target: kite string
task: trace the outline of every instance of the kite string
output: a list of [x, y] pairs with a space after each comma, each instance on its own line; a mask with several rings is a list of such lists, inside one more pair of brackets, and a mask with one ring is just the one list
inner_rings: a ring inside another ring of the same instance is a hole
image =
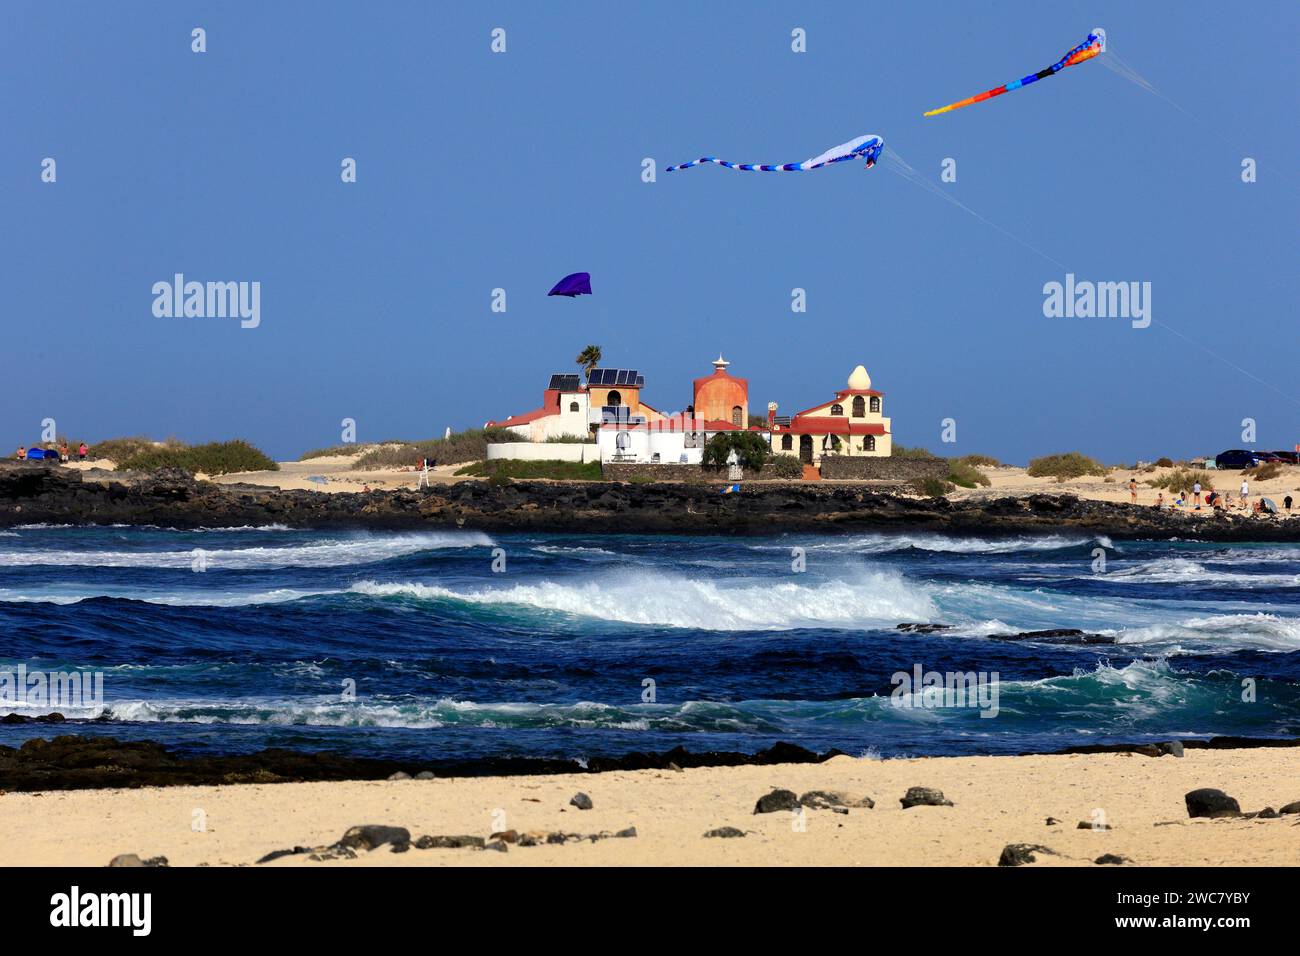
[[954, 205], [1038, 255], [1065, 270], [1069, 270], [1066, 265], [998, 224], [988, 219], [956, 198], [915, 169], [892, 147], [886, 146], [882, 157], [885, 167], [906, 180]]
[[[928, 192], [940, 196], [1050, 262], [1068, 272], [1069, 268], [1063, 263], [985, 217], [958, 200], [915, 169], [893, 147], [886, 147], [882, 155], [883, 166]], [[1169, 332], [1240, 373], [1300, 406], [1300, 400], [1267, 381], [1243, 368], [1194, 339], [1187, 336], [1167, 324], [1152, 319], [1151, 323]]]
[[[1143, 76], [1108, 45], [1107, 52], [1098, 58], [1104, 66], [1123, 79], [1133, 83], [1142, 89], [1161, 99], [1203, 127], [1209, 128], [1208, 124], [1162, 92]], [[1296, 192], [1296, 188], [1287, 175], [1281, 174], [1279, 181], [1291, 191]], [[1268, 166], [1269, 171], [1276, 174], [1280, 172], [1272, 166]]]

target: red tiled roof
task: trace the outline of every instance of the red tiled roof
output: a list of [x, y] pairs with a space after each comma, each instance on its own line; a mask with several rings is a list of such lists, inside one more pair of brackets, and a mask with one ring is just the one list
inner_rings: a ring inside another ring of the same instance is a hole
[[793, 419], [789, 426], [777, 427], [774, 431], [778, 433], [821, 435], [882, 435], [887, 434], [884, 424], [878, 423], [854, 423], [844, 417], [809, 417]]
[[822, 403], [816, 406], [795, 413], [792, 417], [796, 418], [826, 408], [850, 395], [859, 395], [883, 397], [884, 393], [873, 389], [857, 390], [845, 389], [836, 392], [836, 399]]
[[500, 421], [489, 421], [485, 427], [507, 427], [527, 424], [537, 419], [559, 413], [555, 410], [543, 407], [520, 415], [512, 416]]

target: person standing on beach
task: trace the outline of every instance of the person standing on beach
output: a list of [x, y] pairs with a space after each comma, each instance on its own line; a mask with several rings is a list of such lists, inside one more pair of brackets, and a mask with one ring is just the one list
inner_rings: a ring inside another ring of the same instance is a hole
[[1200, 482], [1198, 480], [1194, 482], [1192, 490], [1193, 494], [1193, 501], [1195, 506], [1195, 510], [1200, 510], [1201, 504], [1201, 493], [1202, 491]]
[[1241, 507], [1244, 509], [1248, 508], [1249, 504], [1249, 487], [1248, 480], [1244, 477], [1243, 477], [1240, 488], [1240, 493]]
[[1129, 489], [1131, 497], [1131, 503], [1136, 504], [1137, 502], [1137, 485], [1135, 477], [1131, 477], [1129, 484]]
[[1285, 509], [1289, 512], [1291, 511], [1293, 500], [1291, 495], [1287, 495], [1284, 499], [1284, 503]]
[[24, 446], [19, 446], [16, 452], [16, 456], [17, 460], [25, 460], [27, 456], [26, 455], [26, 450]]
[[59, 447], [59, 458], [61, 463], [68, 463], [70, 459], [70, 454], [68, 446], [66, 442], [61, 443]]
[[79, 446], [78, 452], [79, 460], [84, 462], [86, 459], [88, 451], [87, 445], [83, 442]]

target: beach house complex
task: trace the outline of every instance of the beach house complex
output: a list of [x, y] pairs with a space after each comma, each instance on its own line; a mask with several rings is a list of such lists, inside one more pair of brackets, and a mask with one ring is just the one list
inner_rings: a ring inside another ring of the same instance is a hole
[[[694, 379], [690, 403], [680, 412], [664, 413], [642, 399], [645, 379], [638, 370], [593, 368], [584, 384], [577, 373], [552, 374], [538, 409], [486, 423], [487, 427], [508, 429], [520, 435], [520, 442], [489, 446], [489, 457], [557, 458], [608, 463], [661, 464], [700, 464], [705, 444], [717, 433], [751, 431], [768, 441], [774, 453], [797, 456], [806, 464], [819, 465], [824, 456], [890, 456], [890, 420], [882, 415], [883, 393], [874, 389], [865, 368], [859, 364], [834, 399], [786, 418], [776, 416], [777, 404], [769, 403], [766, 421], [751, 423], [748, 380], [730, 374], [728, 361], [720, 354], [712, 363], [713, 373]], [[590, 439], [580, 446], [575, 440]]]
[[846, 388], [836, 392], [832, 400], [797, 413], [786, 421], [777, 419], [772, 414], [771, 443], [774, 454], [796, 454], [804, 464], [819, 464], [823, 456], [830, 455], [888, 457], [891, 453], [891, 420], [883, 416], [883, 392], [873, 389], [870, 376], [862, 365], [858, 365], [849, 377]]

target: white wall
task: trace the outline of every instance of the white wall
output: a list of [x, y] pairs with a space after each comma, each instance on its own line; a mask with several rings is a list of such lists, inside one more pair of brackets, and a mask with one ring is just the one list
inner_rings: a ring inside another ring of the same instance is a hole
[[490, 443], [487, 447], [487, 460], [509, 459], [537, 461], [542, 460], [552, 461], [556, 460], [587, 463], [599, 460], [599, 450], [597, 444], [509, 442], [507, 443]]
[[659, 454], [659, 463], [670, 464], [680, 463], [682, 454], [687, 456], [686, 463], [699, 464], [702, 459], [702, 448], [686, 448], [686, 434], [672, 431], [622, 430], [612, 428], [599, 430], [598, 437], [601, 462], [617, 461], [631, 463], [651, 463], [654, 455]]

